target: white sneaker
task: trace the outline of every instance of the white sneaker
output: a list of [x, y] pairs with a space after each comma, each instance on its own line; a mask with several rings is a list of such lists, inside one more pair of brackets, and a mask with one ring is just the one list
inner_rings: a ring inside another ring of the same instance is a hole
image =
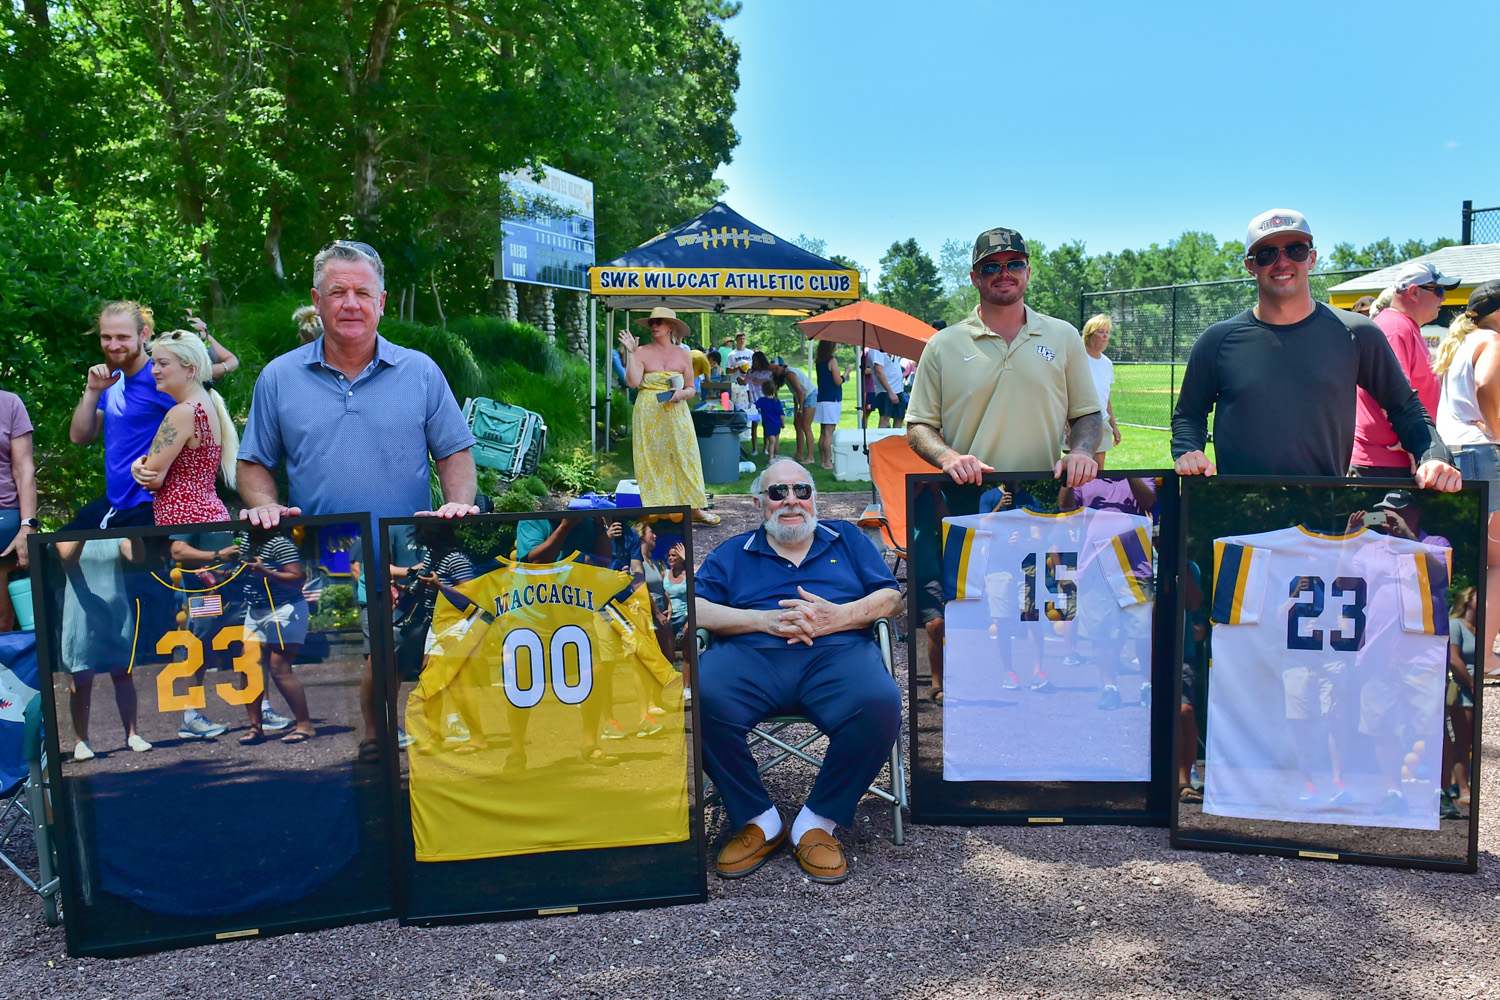
[[178, 731], [179, 737], [185, 739], [207, 739], [216, 737], [226, 732], [228, 727], [224, 724], [214, 723], [205, 717], [199, 715], [190, 720], [183, 722]]
[[95, 757], [95, 753], [91, 749], [85, 741], [78, 741], [73, 752], [73, 759], [76, 761], [86, 761]]
[[153, 749], [153, 745], [135, 733], [129, 737], [127, 741], [127, 745], [133, 752], [145, 752]]
[[448, 720], [445, 728], [444, 743], [449, 744], [467, 743], [471, 738], [471, 731], [457, 718]]
[[262, 731], [267, 732], [278, 732], [285, 729], [293, 724], [294, 720], [284, 716], [269, 708], [263, 708], [262, 713]]

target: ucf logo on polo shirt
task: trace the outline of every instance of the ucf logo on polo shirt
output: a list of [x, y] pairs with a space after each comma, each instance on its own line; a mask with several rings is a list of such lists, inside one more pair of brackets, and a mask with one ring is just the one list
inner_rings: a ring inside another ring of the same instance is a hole
[[1055, 352], [1050, 348], [1043, 345], [1037, 345], [1037, 352], [1045, 361], [1050, 362], [1054, 361], [1056, 356]]

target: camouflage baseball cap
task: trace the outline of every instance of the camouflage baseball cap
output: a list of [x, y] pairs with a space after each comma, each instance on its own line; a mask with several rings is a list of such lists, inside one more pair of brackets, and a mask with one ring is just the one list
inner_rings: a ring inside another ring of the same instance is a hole
[[1029, 253], [1022, 237], [1017, 231], [1005, 228], [995, 228], [982, 233], [975, 241], [971, 267], [977, 267], [984, 258], [1002, 252], [1015, 252], [1029, 257]]

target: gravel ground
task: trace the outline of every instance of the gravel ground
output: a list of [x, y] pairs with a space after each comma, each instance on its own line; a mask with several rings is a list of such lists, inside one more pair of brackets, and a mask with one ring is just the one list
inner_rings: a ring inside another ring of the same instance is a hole
[[[9, 875], [0, 877], [0, 996], [105, 1000], [140, 997], [551, 997], [1117, 997], [1500, 997], [1500, 870], [1494, 820], [1500, 750], [1500, 709], [1485, 727], [1479, 874], [1460, 875], [1169, 849], [1167, 830], [1120, 827], [912, 827], [903, 848], [891, 844], [889, 812], [868, 798], [853, 831], [842, 831], [854, 873], [841, 887], [810, 884], [787, 854], [743, 882], [710, 881], [705, 905], [425, 929], [399, 927], [394, 921], [112, 961], [66, 958], [62, 930], [45, 928], [38, 903]], [[747, 498], [725, 497], [718, 502], [726, 524], [696, 532], [699, 558], [751, 516]], [[778, 801], [795, 807], [812, 777], [807, 771], [781, 769], [767, 782]], [[823, 516], [857, 516], [866, 496], [824, 496]], [[717, 811], [708, 818], [716, 843], [724, 834]], [[904, 686], [904, 653], [898, 645], [898, 673]]]

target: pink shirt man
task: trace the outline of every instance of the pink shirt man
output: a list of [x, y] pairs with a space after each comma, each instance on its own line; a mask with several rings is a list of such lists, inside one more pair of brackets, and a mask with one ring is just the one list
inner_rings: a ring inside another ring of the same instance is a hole
[[[1440, 384], [1431, 367], [1429, 349], [1413, 319], [1393, 307], [1380, 311], [1374, 322], [1385, 334], [1400, 365], [1430, 415], [1436, 413], [1440, 394]], [[1356, 430], [1351, 461], [1353, 465], [1397, 470], [1392, 474], [1405, 475], [1410, 474], [1410, 456], [1402, 448], [1384, 412], [1370, 395], [1362, 388], [1357, 391]]]

